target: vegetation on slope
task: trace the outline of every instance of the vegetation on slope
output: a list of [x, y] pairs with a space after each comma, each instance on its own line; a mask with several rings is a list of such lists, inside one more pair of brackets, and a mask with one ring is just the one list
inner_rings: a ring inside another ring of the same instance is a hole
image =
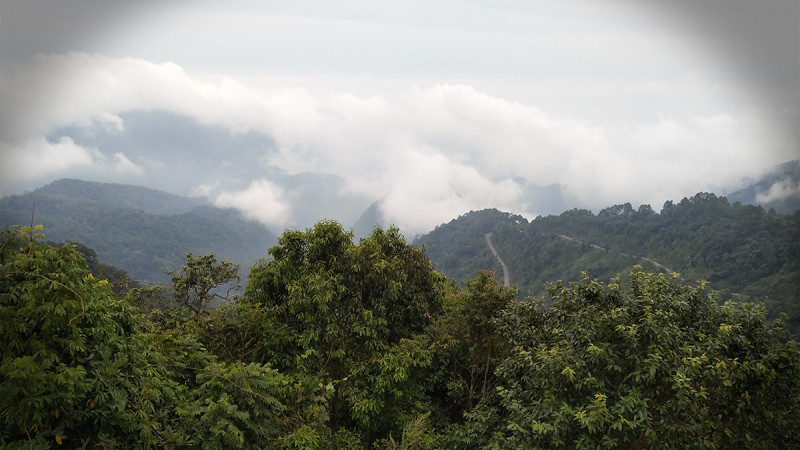
[[795, 332], [800, 331], [800, 210], [791, 215], [783, 215], [752, 205], [731, 204], [723, 197], [702, 193], [676, 203], [667, 202], [658, 214], [647, 204], [635, 209], [629, 204], [618, 205], [602, 210], [596, 215], [587, 210], [570, 210], [558, 216], [539, 217], [529, 223], [494, 210], [470, 213], [418, 239], [416, 244], [425, 244], [435, 266], [445, 274], [463, 279], [464, 275], [480, 268], [498, 270], [483, 239], [484, 233], [491, 231], [493, 244], [511, 271], [511, 280], [523, 296], [538, 296], [546, 293], [545, 284], [554, 280], [577, 281], [584, 270], [600, 280], [608, 281], [618, 274], [626, 273], [635, 265], [641, 265], [651, 272], [678, 272], [684, 282], [708, 281], [711, 289], [719, 291], [722, 299], [756, 300], [765, 302], [770, 318], [783, 311], [789, 314], [790, 328]]
[[[781, 330], [781, 322], [767, 322], [763, 306], [731, 302], [723, 305], [701, 285], [692, 287], [669, 275], [645, 273], [636, 267], [629, 275], [604, 284], [586, 276], [574, 284], [551, 284], [548, 300], [517, 300], [513, 289], [500, 286], [491, 272], [480, 272], [460, 289], [435, 271], [422, 250], [408, 245], [396, 229], [378, 229], [357, 244], [336, 222], [324, 222], [304, 231], [289, 230], [251, 271], [243, 297], [213, 310], [184, 308], [143, 313], [137, 306], [141, 289], [117, 298], [107, 282], [90, 273], [86, 262], [74, 246], [44, 244], [31, 228], [4, 231], [0, 244], [0, 444], [8, 448], [88, 447], [159, 448], [592, 448], [790, 448], [800, 441], [800, 352]], [[194, 276], [210, 271], [233, 277], [228, 263], [190, 257], [177, 278], [189, 297], [173, 299], [188, 306], [209, 287]]]
[[35, 223], [44, 225], [49, 239], [56, 241], [82, 242], [103, 256], [103, 262], [123, 269], [137, 280], [165, 283], [170, 282], [166, 272], [179, 269], [187, 252], [201, 254], [214, 252], [222, 258], [234, 261], [246, 270], [275, 243], [276, 237], [261, 225], [243, 220], [237, 211], [199, 204], [197, 200], [138, 187], [86, 182], [74, 180], [62, 180], [25, 195], [5, 197], [0, 200], [0, 217], [4, 228], [17, 224], [29, 224], [32, 216]]

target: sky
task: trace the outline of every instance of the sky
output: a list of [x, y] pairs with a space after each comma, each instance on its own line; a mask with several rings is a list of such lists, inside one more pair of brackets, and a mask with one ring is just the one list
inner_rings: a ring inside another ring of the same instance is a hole
[[[234, 208], [273, 229], [301, 224], [298, 211], [320, 207], [319, 213], [347, 222], [376, 201], [384, 218], [408, 234], [422, 233], [467, 211], [493, 207], [529, 217], [545, 212], [529, 193], [554, 185], [566, 204], [598, 209], [620, 203], [661, 205], [702, 191], [724, 193], [743, 187], [781, 163], [800, 158], [800, 6], [796, 0], [565, 0], [556, 2], [535, 0], [279, 1], [198, 1], [2, 0], [0, 10], [0, 195], [20, 194], [64, 177], [142, 185], [178, 194], [203, 196], [216, 205]], [[797, 186], [781, 186], [780, 195], [798, 195]]]

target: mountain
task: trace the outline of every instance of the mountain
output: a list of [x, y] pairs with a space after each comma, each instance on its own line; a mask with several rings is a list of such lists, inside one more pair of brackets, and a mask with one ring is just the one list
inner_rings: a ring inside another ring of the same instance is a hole
[[[348, 225], [354, 223], [373, 200], [348, 190], [344, 177], [318, 172], [288, 173], [269, 164], [269, 160], [280, 157], [278, 146], [270, 136], [253, 130], [234, 132], [220, 126], [203, 123], [187, 116], [159, 110], [124, 112], [119, 117], [122, 127], [113, 127], [97, 122], [87, 126], [72, 126], [59, 128], [47, 137], [51, 140], [69, 139], [82, 147], [96, 149], [107, 161], [126, 155], [132, 158], [131, 162], [149, 175], [148, 187], [190, 196], [201, 191], [210, 198], [216, 198], [223, 193], [233, 194], [247, 190], [255, 180], [267, 181], [280, 193], [283, 200], [293, 206], [286, 220], [286, 227], [308, 228], [323, 219], [332, 219]], [[94, 174], [94, 181], [110, 181], [133, 184], [142, 182], [141, 171], [115, 173], [116, 178], [108, 180], [109, 173]], [[68, 175], [73, 177], [84, 176], [77, 173]]]
[[[537, 186], [522, 178], [517, 178], [513, 180], [522, 187], [522, 194], [519, 200], [529, 215], [557, 214], [571, 208], [586, 207], [581, 202], [565, 193], [563, 187], [557, 183], [547, 186]], [[382, 199], [370, 205], [353, 226], [353, 231], [356, 239], [365, 237], [371, 234], [375, 226], [388, 227], [392, 222], [384, 216], [381, 207]], [[514, 217], [522, 219], [521, 215]]]
[[486, 234], [508, 227], [512, 229], [523, 229], [529, 223], [525, 218], [493, 209], [489, 209], [481, 211], [472, 211], [436, 228], [428, 234], [417, 238], [414, 243], [418, 246], [425, 245], [427, 254], [434, 263], [437, 270], [460, 282], [475, 275], [476, 270], [481, 269], [493, 270], [500, 276], [502, 267], [487, 245]]
[[386, 221], [380, 209], [380, 202], [373, 202], [355, 223], [352, 229], [356, 240], [369, 236], [375, 228], [377, 226], [386, 227]]
[[79, 199], [89, 202], [112, 205], [117, 207], [139, 209], [146, 213], [156, 215], [172, 215], [186, 213], [200, 206], [207, 205], [203, 199], [175, 195], [145, 187], [112, 183], [94, 183], [72, 179], [62, 179], [40, 188], [36, 192], [41, 194], [68, 199]]
[[288, 202], [299, 207], [293, 207], [287, 228], [307, 228], [322, 220], [335, 220], [343, 224], [353, 224], [369, 203], [366, 199], [359, 195], [346, 193], [345, 179], [335, 175], [304, 172], [292, 175], [276, 174], [270, 179], [284, 190]]
[[781, 165], [758, 181], [743, 189], [731, 193], [726, 196], [731, 203], [739, 202], [745, 204], [761, 205], [766, 209], [774, 208], [778, 213], [789, 214], [800, 208], [800, 160], [794, 160]]
[[427, 245], [427, 253], [439, 271], [462, 282], [481, 268], [495, 271], [502, 281], [502, 266], [487, 244], [487, 233], [499, 256], [508, 268], [511, 284], [517, 287], [521, 296], [539, 296], [546, 293], [545, 284], [559, 280], [578, 281], [583, 271], [595, 278], [606, 282], [638, 265], [651, 272], [677, 272], [685, 282], [708, 281], [708, 288], [720, 292], [721, 300], [735, 299], [764, 301], [771, 318], [784, 311], [789, 315], [789, 326], [795, 333], [800, 332], [800, 210], [786, 216], [754, 205], [730, 204], [726, 198], [704, 192], [676, 203], [667, 201], [659, 214], [646, 204], [635, 209], [629, 204], [612, 206], [595, 214], [588, 210], [574, 209], [555, 216], [541, 216], [529, 222], [523, 218], [495, 210], [471, 212], [435, 229], [415, 241], [415, 245]]
[[32, 192], [0, 199], [0, 224], [5, 228], [19, 224], [42, 224], [47, 239], [55, 242], [76, 241], [94, 249], [102, 262], [124, 270], [137, 280], [167, 283], [166, 270], [178, 270], [182, 266], [186, 253], [203, 254], [214, 252], [219, 259], [227, 259], [242, 265], [242, 275], [257, 259], [267, 255], [267, 250], [277, 242], [276, 236], [259, 224], [243, 220], [237, 211], [215, 207], [195, 198], [183, 197], [137, 186], [69, 180], [59, 180]]

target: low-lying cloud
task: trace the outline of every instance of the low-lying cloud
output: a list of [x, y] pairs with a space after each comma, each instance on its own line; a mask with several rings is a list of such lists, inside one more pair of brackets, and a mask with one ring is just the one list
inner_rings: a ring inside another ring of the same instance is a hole
[[[269, 148], [251, 162], [247, 171], [231, 168], [231, 174], [248, 174], [249, 179], [185, 177], [185, 192], [202, 193], [217, 205], [238, 208], [244, 215], [272, 227], [280, 227], [300, 205], [288, 202], [289, 192], [266, 174], [326, 173], [346, 179], [344, 191], [379, 201], [385, 217], [408, 233], [423, 232], [468, 210], [495, 207], [530, 216], [538, 214], [536, 205], [525, 204], [522, 193], [526, 185], [543, 186], [559, 184], [569, 196], [598, 209], [619, 202], [650, 203], [657, 209], [662, 202], [702, 191], [731, 187], [745, 177], [754, 177], [792, 156], [788, 144], [773, 140], [768, 126], [746, 106], [682, 117], [663, 117], [656, 121], [592, 123], [579, 117], [554, 116], [534, 106], [497, 98], [467, 84], [433, 84], [369, 95], [352, 92], [315, 93], [297, 86], [245, 82], [228, 77], [191, 75], [174, 62], [158, 63], [132, 58], [117, 59], [95, 54], [38, 55], [27, 65], [4, 69], [3, 170], [3, 191], [13, 190], [80, 170], [97, 179], [123, 173], [142, 184], [159, 188], [159, 179], [181, 173], [135, 153], [82, 147], [68, 137], [51, 135], [60, 128], [102, 126], [110, 133], [125, 131], [124, 113], [132, 111], [166, 111], [191, 118], [204, 125], [222, 127], [232, 134], [254, 131], [272, 138]], [[660, 96], [672, 88], [661, 83], [654, 87]], [[220, 149], [220, 158], [237, 148]], [[260, 176], [251, 175], [255, 166], [264, 172]]]
[[216, 197], [214, 201], [215, 206], [236, 208], [241, 211], [246, 218], [252, 219], [268, 226], [279, 226], [285, 223], [289, 216], [290, 207], [282, 201], [283, 193], [282, 189], [266, 180], [261, 179], [253, 181], [247, 189], [233, 192], [224, 192]]
[[785, 200], [791, 198], [800, 198], [800, 183], [790, 177], [784, 179], [775, 183], [765, 192], [758, 192], [756, 196], [756, 201], [762, 203], [773, 202]]
[[69, 137], [61, 137], [54, 141], [49, 140], [40, 134], [22, 140], [10, 142], [2, 141], [2, 182], [4, 191], [6, 185], [24, 184], [28, 179], [41, 179], [62, 177], [66, 174], [78, 171], [88, 174], [92, 177], [102, 173], [115, 175], [124, 174], [143, 175], [143, 169], [133, 162], [124, 154], [120, 152], [107, 156], [96, 148], [88, 148], [78, 145]]

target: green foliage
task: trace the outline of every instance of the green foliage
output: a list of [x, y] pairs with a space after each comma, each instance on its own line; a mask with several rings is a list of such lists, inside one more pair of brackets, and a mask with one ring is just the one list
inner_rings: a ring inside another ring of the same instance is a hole
[[40, 446], [65, 443], [71, 446], [105, 446], [162, 445], [174, 438], [174, 430], [169, 419], [174, 410], [169, 401], [180, 388], [166, 378], [166, 372], [160, 365], [164, 356], [149, 352], [146, 337], [136, 333], [137, 311], [129, 302], [114, 298], [110, 285], [104, 280], [97, 280], [88, 272], [85, 260], [71, 245], [55, 247], [24, 238], [31, 230], [24, 228], [18, 231], [5, 231], [2, 241], [2, 271], [0, 275], [0, 382], [2, 386], [0, 398], [0, 444], [14, 446], [25, 444]]
[[500, 286], [493, 272], [479, 271], [474, 278], [467, 280], [465, 288], [457, 290], [445, 298], [445, 311], [434, 326], [435, 345], [438, 365], [448, 368], [441, 376], [446, 385], [447, 401], [461, 406], [455, 411], [459, 413], [451, 420], [459, 420], [461, 411], [470, 411], [475, 403], [493, 387], [494, 374], [492, 362], [496, 365], [502, 359], [505, 350], [496, 338], [495, 320], [505, 308], [515, 300], [515, 293], [513, 289]]
[[204, 254], [215, 252], [219, 258], [236, 262], [246, 269], [265, 253], [276, 241], [276, 236], [259, 224], [242, 219], [240, 213], [232, 209], [217, 208], [195, 198], [177, 196], [136, 186], [68, 180], [61, 180], [27, 194], [1, 197], [0, 202], [0, 228], [21, 223], [29, 223], [34, 205], [36, 222], [44, 225], [49, 239], [58, 242], [80, 242], [95, 250], [102, 258], [103, 262], [125, 270], [133, 279], [146, 282], [169, 283], [169, 278], [164, 272], [179, 270], [187, 253]]
[[800, 353], [793, 343], [782, 343], [780, 325], [766, 324], [763, 306], [730, 303], [720, 306], [713, 295], [706, 296], [702, 286], [695, 288], [678, 284], [676, 277], [632, 271], [626, 288], [620, 279], [606, 286], [587, 277], [567, 287], [560, 282], [550, 287], [553, 308], [545, 308], [541, 300], [515, 303], [503, 313], [496, 327], [512, 349], [497, 370], [498, 385], [492, 397], [486, 397], [471, 414], [463, 435], [465, 443], [476, 447], [495, 446], [506, 448], [551, 448], [559, 446], [582, 448], [644, 448], [663, 447], [686, 448], [778, 448], [800, 439], [797, 415], [800, 411]]
[[270, 331], [272, 345], [258, 350], [281, 370], [301, 376], [318, 376], [335, 386], [336, 392], [331, 401], [331, 415], [336, 424], [354, 426], [368, 441], [400, 426], [405, 414], [414, 409], [413, 397], [421, 389], [415, 385], [414, 373], [429, 364], [424, 338], [418, 336], [441, 310], [443, 278], [433, 271], [431, 263], [422, 251], [407, 244], [395, 227], [385, 231], [377, 227], [372, 235], [355, 245], [350, 234], [335, 222], [321, 222], [306, 231], [288, 230], [280, 237], [278, 245], [269, 250], [272, 259], [262, 261], [252, 268], [242, 306], [257, 309], [275, 329]]
[[426, 412], [407, 422], [403, 429], [399, 443], [391, 436], [375, 443], [374, 447], [396, 450], [427, 450], [437, 448], [442, 448], [441, 439], [435, 432], [429, 422], [430, 412]]
[[70, 242], [75, 248], [83, 256], [87, 263], [89, 272], [97, 279], [106, 279], [112, 286], [112, 290], [117, 297], [123, 296], [131, 289], [138, 288], [139, 284], [129, 276], [127, 272], [114, 266], [100, 262], [97, 254], [95, 250], [79, 242]]
[[[516, 300], [516, 290], [500, 285], [492, 272], [480, 271], [460, 288], [435, 272], [424, 251], [408, 245], [395, 228], [377, 230], [357, 244], [336, 222], [323, 222], [305, 231], [289, 230], [254, 269], [242, 298], [198, 315], [188, 308], [155, 308], [145, 315], [134, 305], [148, 295], [167, 292], [138, 289], [119, 300], [108, 282], [95, 277], [74, 245], [45, 245], [37, 229], [21, 227], [2, 233], [0, 249], [0, 448], [96, 447], [131, 448], [393, 448], [693, 448], [787, 448], [800, 440], [800, 353], [793, 342], [785, 343], [781, 322], [767, 323], [763, 305], [730, 302], [720, 305], [716, 295], [683, 284], [677, 275], [649, 274], [637, 268], [625, 279], [603, 284], [585, 275], [579, 283], [550, 285], [550, 300]], [[175, 285], [185, 285], [184, 299], [206, 298], [218, 282], [232, 279], [236, 269], [209, 256], [190, 256]], [[655, 214], [622, 206], [606, 215]]]
[[[212, 302], [218, 303], [226, 303], [233, 300], [231, 292], [240, 289], [238, 271], [240, 266], [229, 261], [218, 262], [214, 254], [202, 255], [194, 257], [190, 251], [186, 256], [186, 262], [178, 273], [169, 272], [173, 286], [173, 295], [178, 304], [185, 306], [197, 313], [207, 308]], [[221, 289], [226, 289], [225, 295], [221, 293]]]
[[263, 448], [267, 447], [318, 448], [328, 418], [325, 404], [333, 389], [310, 377], [302, 379], [284, 375], [264, 364], [222, 361], [204, 349], [191, 332], [199, 316], [178, 311], [154, 311], [145, 322], [130, 297], [118, 300], [105, 280], [95, 280], [82, 256], [69, 244], [58, 247], [40, 243], [33, 230], [25, 228], [4, 232], [1, 245], [0, 303], [0, 446], [46, 448], [51, 446], [137, 448], [141, 447], [240, 448]]
[[545, 284], [553, 280], [578, 281], [584, 271], [605, 282], [639, 264], [651, 272], [678, 272], [684, 282], [708, 281], [713, 289], [719, 291], [723, 300], [764, 301], [769, 318], [775, 318], [782, 312], [788, 313], [787, 329], [797, 337], [800, 331], [800, 210], [788, 215], [775, 214], [756, 206], [729, 203], [725, 198], [706, 193], [701, 193], [676, 203], [667, 202], [658, 214], [648, 204], [635, 208], [629, 204], [617, 205], [604, 209], [596, 215], [587, 210], [574, 209], [557, 216], [538, 217], [529, 224], [521, 220], [514, 221], [494, 210], [470, 213], [420, 238], [417, 243], [428, 245], [428, 253], [438, 269], [451, 277], [461, 280], [478, 269], [500, 270], [482, 238], [491, 231], [493, 244], [508, 267], [511, 280], [522, 296], [546, 295]]

